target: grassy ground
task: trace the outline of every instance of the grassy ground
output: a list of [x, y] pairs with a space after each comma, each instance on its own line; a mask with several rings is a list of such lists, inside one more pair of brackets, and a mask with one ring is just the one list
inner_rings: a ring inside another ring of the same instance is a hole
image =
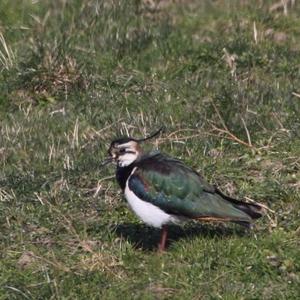
[[[0, 4], [0, 251], [0, 299], [299, 299], [300, 291], [300, 173], [300, 5], [289, 0], [284, 8], [281, 1], [98, 1], [94, 0], [76, 1], [22, 1], [2, 0]], [[168, 251], [159, 257], [155, 251], [160, 232], [145, 226], [129, 211], [114, 179], [114, 168], [99, 168], [111, 140], [120, 135], [145, 136], [162, 125], [167, 128], [157, 141], [147, 145], [147, 149], [158, 148], [185, 161], [228, 194], [243, 199], [251, 198], [268, 205], [277, 215], [270, 213], [271, 221], [265, 217], [252, 232], [246, 232], [236, 225], [220, 224], [189, 224], [171, 229]]]

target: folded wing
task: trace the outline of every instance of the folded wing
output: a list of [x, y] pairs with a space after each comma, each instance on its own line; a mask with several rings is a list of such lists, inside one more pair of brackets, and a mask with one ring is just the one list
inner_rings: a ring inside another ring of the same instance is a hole
[[164, 211], [170, 214], [201, 220], [220, 220], [251, 223], [252, 218], [244, 207], [247, 204], [230, 198], [223, 195], [213, 187], [206, 183], [200, 175], [177, 160], [158, 154], [140, 162], [130, 178], [128, 183], [130, 189], [141, 199], [157, 206]]

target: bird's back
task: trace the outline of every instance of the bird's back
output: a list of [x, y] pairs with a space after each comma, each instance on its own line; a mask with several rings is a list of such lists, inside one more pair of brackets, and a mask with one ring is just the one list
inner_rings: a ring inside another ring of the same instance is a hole
[[199, 174], [178, 160], [159, 153], [152, 153], [141, 158], [134, 166], [134, 171], [129, 180], [129, 187], [139, 198], [156, 206], [170, 214], [196, 219], [219, 220], [249, 222], [253, 221], [251, 216], [244, 210], [239, 207], [242, 202], [236, 200], [230, 201], [229, 197], [223, 197], [221, 193], [215, 188], [207, 183]]

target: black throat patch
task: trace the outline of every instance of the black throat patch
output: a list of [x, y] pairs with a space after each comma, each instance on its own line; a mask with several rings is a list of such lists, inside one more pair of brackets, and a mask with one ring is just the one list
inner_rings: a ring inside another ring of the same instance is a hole
[[117, 167], [116, 174], [116, 178], [118, 183], [123, 191], [125, 190], [127, 180], [131, 173], [134, 167], [134, 164], [130, 164], [129, 166], [123, 167]]

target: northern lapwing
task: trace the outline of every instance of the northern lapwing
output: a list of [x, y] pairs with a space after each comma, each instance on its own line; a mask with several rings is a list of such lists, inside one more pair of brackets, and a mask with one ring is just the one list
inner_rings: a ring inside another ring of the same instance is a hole
[[129, 137], [122, 138], [112, 141], [108, 151], [109, 157], [103, 164], [113, 162], [117, 164], [116, 174], [116, 178], [131, 208], [138, 217], [146, 224], [157, 228], [161, 228], [161, 236], [158, 248], [160, 251], [164, 251], [167, 237], [167, 224], [176, 224], [189, 219], [200, 221], [227, 221], [250, 227], [253, 221], [261, 217], [264, 212], [264, 206], [257, 203], [247, 203], [232, 198], [225, 195], [215, 187], [208, 184], [198, 172], [187, 166], [181, 161], [161, 153], [157, 151], [148, 153], [144, 153], [141, 147], [141, 143], [154, 137], [160, 133], [161, 129], [146, 138], [141, 139], [137, 139]]

